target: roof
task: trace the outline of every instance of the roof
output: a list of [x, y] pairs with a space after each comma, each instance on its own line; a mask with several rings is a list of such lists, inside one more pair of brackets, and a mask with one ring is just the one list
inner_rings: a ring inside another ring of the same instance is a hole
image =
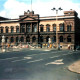
[[8, 20], [8, 18], [2, 17], [0, 15], [0, 21], [3, 20]]

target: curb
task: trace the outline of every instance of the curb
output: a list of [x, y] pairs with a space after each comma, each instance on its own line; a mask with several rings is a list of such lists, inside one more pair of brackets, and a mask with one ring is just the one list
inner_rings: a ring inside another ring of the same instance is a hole
[[68, 65], [68, 70], [72, 72], [74, 72], [80, 74], [80, 60], [75, 62], [71, 65], [69, 67]]

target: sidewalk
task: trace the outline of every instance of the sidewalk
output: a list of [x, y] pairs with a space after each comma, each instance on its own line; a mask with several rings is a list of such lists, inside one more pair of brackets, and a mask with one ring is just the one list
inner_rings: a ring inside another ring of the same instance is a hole
[[56, 50], [58, 49], [52, 48], [28, 48], [31, 50], [36, 50], [47, 51]]
[[69, 70], [73, 72], [79, 73], [80, 75], [80, 60], [75, 62], [67, 68], [69, 69]]
[[[23, 49], [19, 48], [15, 48], [5, 49], [2, 51], [1, 47], [0, 49], [0, 53], [11, 52], [17, 51], [21, 51]], [[4, 52], [4, 50], [5, 50], [5, 51]]]

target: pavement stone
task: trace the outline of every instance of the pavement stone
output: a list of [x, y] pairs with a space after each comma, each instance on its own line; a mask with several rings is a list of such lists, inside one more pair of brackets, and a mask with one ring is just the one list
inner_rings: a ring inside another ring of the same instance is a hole
[[68, 67], [69, 70], [73, 72], [79, 73], [80, 75], [80, 60], [75, 62], [69, 66]]

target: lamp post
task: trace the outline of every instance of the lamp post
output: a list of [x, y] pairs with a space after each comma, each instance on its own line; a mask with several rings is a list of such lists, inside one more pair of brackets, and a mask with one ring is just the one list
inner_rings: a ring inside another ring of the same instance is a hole
[[50, 9], [54, 11], [55, 9], [56, 11], [56, 43], [57, 49], [60, 49], [59, 44], [60, 46], [58, 39], [58, 23], [57, 25], [58, 17], [57, 19], [58, 14], [58, 10], [61, 10], [59, 11], [63, 10], [61, 7], [57, 9], [56, 8]]

